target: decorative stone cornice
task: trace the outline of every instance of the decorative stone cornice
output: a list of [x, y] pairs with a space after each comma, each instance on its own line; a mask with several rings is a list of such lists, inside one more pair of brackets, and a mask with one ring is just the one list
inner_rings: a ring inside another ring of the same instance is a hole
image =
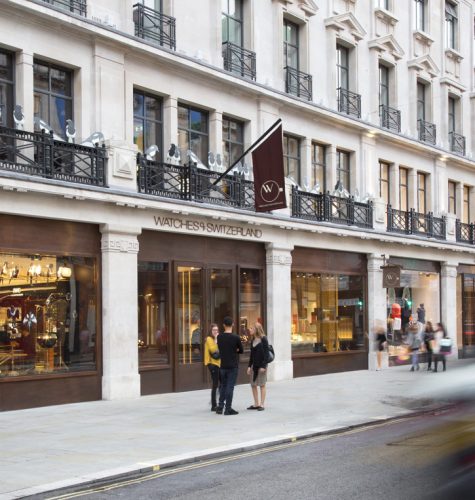
[[392, 26], [396, 25], [399, 20], [399, 18], [397, 17], [391, 12], [387, 10], [383, 9], [379, 7], [375, 7], [375, 16], [380, 19], [385, 23]]
[[307, 17], [311, 17], [317, 13], [318, 7], [313, 0], [280, 0], [286, 7], [288, 4], [292, 4], [299, 8], [304, 12]]
[[377, 38], [368, 42], [368, 47], [371, 49], [376, 49], [382, 52], [388, 52], [396, 59], [400, 59], [404, 56], [404, 52], [402, 48], [398, 43], [392, 33], [384, 36]]
[[414, 68], [419, 71], [426, 71], [431, 77], [435, 77], [441, 72], [433, 60], [430, 55], [424, 55], [417, 58], [411, 60], [407, 63], [409, 68]]
[[272, 252], [272, 253], [266, 255], [266, 264], [268, 265], [272, 265], [291, 266], [292, 264], [292, 257], [290, 253], [286, 254], [282, 253], [276, 253]]
[[413, 33], [414, 39], [418, 40], [420, 42], [428, 47], [430, 47], [434, 41], [434, 39], [429, 35], [423, 31], [417, 30], [416, 29]]
[[353, 13], [349, 12], [345, 12], [345, 13], [330, 17], [325, 19], [324, 23], [327, 28], [331, 28], [337, 31], [341, 37], [349, 41], [353, 39], [355, 44], [366, 36], [366, 32]]
[[452, 90], [455, 89], [461, 93], [465, 92], [467, 90], [466, 86], [462, 85], [461, 83], [454, 80], [448, 77], [442, 77], [440, 80], [440, 84], [443, 85], [447, 85], [448, 87], [452, 87]]
[[464, 58], [459, 52], [454, 49], [448, 48], [445, 49], [445, 54], [447, 58], [452, 59], [457, 62], [461, 62]]

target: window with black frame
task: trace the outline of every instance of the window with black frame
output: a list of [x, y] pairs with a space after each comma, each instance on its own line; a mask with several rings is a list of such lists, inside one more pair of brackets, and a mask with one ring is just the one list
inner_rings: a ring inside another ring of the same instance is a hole
[[222, 139], [223, 163], [225, 167], [228, 167], [241, 156], [244, 151], [244, 126], [243, 122], [229, 118], [223, 116], [222, 127]]
[[283, 136], [284, 171], [285, 175], [290, 178], [292, 178], [295, 183], [300, 184], [300, 140], [296, 137], [285, 134]]
[[284, 18], [283, 30], [283, 34], [284, 44], [283, 48], [284, 52], [284, 67], [288, 67], [299, 71], [299, 27], [295, 24], [285, 19]]
[[163, 126], [162, 111], [162, 98], [136, 90], [135, 89], [133, 96], [134, 130], [134, 142], [138, 147], [139, 151], [143, 152], [147, 150], [150, 146], [155, 145], [159, 147], [159, 152], [155, 157], [155, 161], [162, 157], [162, 130]]
[[462, 222], [466, 224], [470, 223], [471, 218], [470, 201], [470, 193], [471, 187], [469, 186], [464, 185], [463, 188], [463, 207]]
[[349, 90], [349, 49], [343, 46], [338, 44], [336, 52], [337, 58], [337, 87], [345, 90]]
[[445, 17], [446, 39], [446, 47], [452, 49], [457, 49], [457, 28], [458, 22], [457, 5], [449, 1], [445, 1]]
[[389, 107], [389, 69], [387, 66], [380, 64], [379, 67], [379, 102], [380, 106]]
[[242, 48], [243, 34], [243, 17], [242, 0], [222, 0], [222, 43], [228, 42], [232, 43]]
[[13, 55], [8, 52], [0, 50], [0, 125], [12, 127], [13, 120], [12, 116], [14, 103], [14, 84], [13, 61]]
[[66, 119], [73, 119], [72, 71], [41, 61], [35, 60], [33, 65], [34, 85], [34, 116], [46, 122], [54, 131], [59, 136], [66, 138]]
[[448, 213], [456, 215], [456, 182], [450, 181], [448, 181]]
[[337, 179], [341, 184], [343, 188], [350, 192], [351, 173], [350, 170], [350, 153], [346, 151], [337, 150], [337, 163], [336, 167]]
[[326, 184], [326, 159], [327, 147], [324, 145], [316, 143], [312, 143], [312, 170], [311, 187], [318, 192], [324, 193], [327, 189]]
[[180, 149], [182, 153], [182, 158], [186, 158], [187, 151], [191, 150], [205, 166], [208, 162], [209, 141], [208, 120], [208, 112], [183, 104], [179, 104], [178, 109], [178, 140]]
[[409, 173], [407, 168], [401, 167], [399, 169], [399, 205], [401, 211], [409, 211], [409, 197], [408, 199], [409, 188], [408, 184], [409, 180]]
[[427, 211], [427, 194], [426, 190], [427, 180], [427, 174], [419, 172], [417, 174], [417, 194], [418, 192], [417, 201], [417, 211], [422, 214], [425, 214]]
[[390, 204], [390, 166], [387, 162], [379, 161], [379, 197], [383, 200], [386, 205]]
[[417, 82], [417, 119], [425, 121], [426, 119], [426, 86], [423, 82]]
[[415, 16], [415, 29], [422, 31], [427, 31], [427, 0], [414, 0]]

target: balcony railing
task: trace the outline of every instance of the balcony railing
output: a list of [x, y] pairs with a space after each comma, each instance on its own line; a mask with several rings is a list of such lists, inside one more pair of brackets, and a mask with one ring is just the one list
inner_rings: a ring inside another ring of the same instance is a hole
[[43, 2], [57, 7], [70, 12], [86, 17], [87, 15], [87, 4], [86, 0], [42, 0]]
[[52, 134], [44, 132], [29, 132], [0, 126], [0, 169], [28, 175], [89, 185], [106, 186], [105, 170], [106, 154], [104, 146], [100, 147], [91, 147], [73, 144], [54, 139]]
[[456, 222], [456, 242], [468, 243], [473, 245], [475, 243], [474, 238], [474, 223], [463, 223], [457, 219]]
[[142, 4], [138, 3], [133, 6], [133, 18], [135, 26], [135, 35], [143, 39], [160, 46], [165, 46], [174, 50], [176, 49], [176, 21], [174, 17], [168, 16], [145, 6]]
[[418, 128], [419, 140], [431, 144], [436, 144], [436, 125], [432, 123], [419, 119], [418, 122]]
[[451, 132], [449, 133], [449, 137], [450, 147], [451, 151], [462, 155], [464, 156], [466, 151], [466, 140], [464, 136], [459, 134], [455, 132]]
[[361, 95], [358, 94], [341, 87], [337, 88], [338, 105], [338, 109], [340, 112], [360, 118], [361, 116]]
[[380, 113], [381, 127], [394, 131], [399, 133], [401, 129], [401, 115], [400, 111], [394, 108], [384, 105], [380, 105]]
[[304, 98], [310, 101], [312, 100], [312, 76], [296, 69], [288, 66], [283, 69], [285, 70], [286, 86], [286, 92], [293, 95]]
[[364, 203], [355, 201], [353, 197], [347, 198], [333, 196], [328, 193], [318, 193], [318, 194], [301, 191], [295, 185], [292, 189], [292, 216], [301, 219], [313, 221], [322, 221], [346, 225], [353, 225], [364, 228], [373, 228], [372, 215], [373, 209], [371, 203]]
[[222, 46], [222, 51], [224, 66], [225, 70], [253, 80], [256, 80], [256, 54], [252, 51], [243, 48], [231, 42], [224, 42]]
[[425, 236], [429, 238], [446, 239], [446, 221], [444, 216], [439, 218], [434, 216], [431, 212], [424, 214], [416, 212], [413, 208], [408, 211], [402, 211], [394, 209], [388, 204], [387, 213], [387, 231], [405, 234], [409, 234]]
[[204, 202], [216, 205], [228, 206], [248, 210], [254, 210], [255, 205], [254, 196], [254, 183], [245, 179], [240, 175], [228, 175], [223, 178], [215, 186], [211, 185], [220, 175], [219, 173], [198, 168], [194, 164], [180, 166], [146, 160], [145, 156], [138, 154], [139, 173], [138, 178], [138, 186], [139, 192], [167, 198]]

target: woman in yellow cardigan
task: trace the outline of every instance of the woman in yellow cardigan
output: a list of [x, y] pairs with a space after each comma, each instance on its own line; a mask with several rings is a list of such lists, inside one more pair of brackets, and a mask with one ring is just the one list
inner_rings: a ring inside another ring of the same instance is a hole
[[212, 381], [211, 398], [211, 411], [216, 413], [217, 405], [217, 401], [216, 397], [219, 384], [219, 375], [220, 365], [219, 352], [217, 344], [217, 338], [219, 334], [219, 329], [217, 324], [213, 323], [210, 328], [210, 331], [205, 342], [204, 357], [204, 363], [208, 368], [210, 372]]

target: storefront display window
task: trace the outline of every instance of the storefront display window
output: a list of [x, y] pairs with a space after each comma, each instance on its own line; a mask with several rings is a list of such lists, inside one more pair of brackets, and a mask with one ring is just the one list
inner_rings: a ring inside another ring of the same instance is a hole
[[475, 274], [462, 274], [462, 330], [463, 352], [464, 357], [475, 357]]
[[169, 320], [168, 286], [169, 276], [168, 263], [140, 262], [138, 266], [138, 304], [139, 326], [138, 332], [139, 368], [155, 367], [169, 364]]
[[440, 321], [440, 284], [439, 273], [423, 271], [401, 269], [400, 276], [400, 288], [387, 288], [387, 308], [389, 351], [390, 356], [399, 356], [405, 341], [408, 327], [411, 321], [420, 323], [419, 329], [422, 329], [424, 324], [429, 320], [434, 324]]
[[292, 272], [291, 278], [292, 298], [292, 323], [291, 328], [292, 354], [309, 353], [325, 353], [362, 350], [365, 348], [364, 333], [364, 277], [360, 276], [301, 272]]
[[97, 264], [95, 258], [46, 255], [33, 255], [2, 253], [0, 259], [0, 377], [43, 375], [95, 370], [97, 366], [96, 354], [97, 336]]
[[239, 333], [243, 346], [245, 355], [250, 353], [251, 339], [250, 328], [257, 322], [263, 324], [262, 311], [262, 283], [261, 270], [257, 269], [247, 269], [241, 268], [240, 273], [240, 302], [239, 307], [240, 312]]

